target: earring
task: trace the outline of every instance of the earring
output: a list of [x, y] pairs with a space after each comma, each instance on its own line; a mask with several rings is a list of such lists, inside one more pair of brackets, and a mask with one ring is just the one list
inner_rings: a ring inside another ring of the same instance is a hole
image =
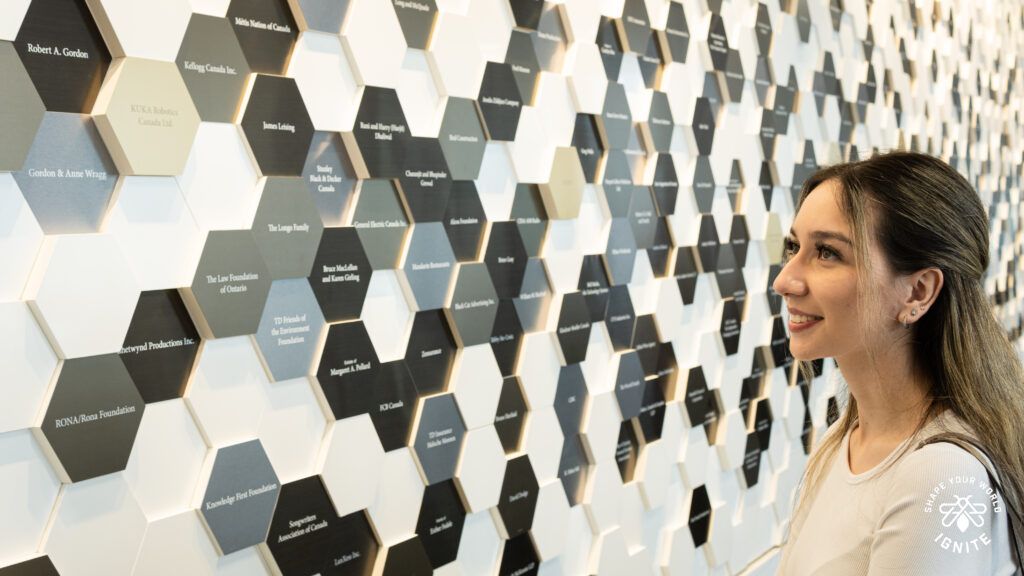
[[910, 314], [912, 315], [910, 316], [916, 316], [918, 312], [918, 310], [917, 309], [913, 309]]
[[909, 325], [908, 321], [909, 317], [909, 314], [904, 314], [902, 322], [904, 329], [909, 329]]

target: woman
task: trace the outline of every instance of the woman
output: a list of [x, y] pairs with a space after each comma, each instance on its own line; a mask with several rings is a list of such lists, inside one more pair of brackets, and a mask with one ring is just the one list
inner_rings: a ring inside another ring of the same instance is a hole
[[[988, 264], [988, 218], [970, 183], [942, 161], [917, 153], [896, 152], [824, 169], [806, 181], [785, 250], [787, 262], [772, 286], [788, 305], [792, 355], [801, 362], [832, 356], [847, 383], [849, 399], [839, 420], [827, 430], [809, 461], [778, 572], [784, 575], [946, 575], [1015, 574], [1017, 557], [1012, 529], [1019, 538], [1022, 527], [1007, 524], [1019, 507], [1024, 469], [1024, 386], [1017, 356], [990, 310], [981, 281]], [[985, 465], [992, 463], [1002, 490], [992, 491]]]

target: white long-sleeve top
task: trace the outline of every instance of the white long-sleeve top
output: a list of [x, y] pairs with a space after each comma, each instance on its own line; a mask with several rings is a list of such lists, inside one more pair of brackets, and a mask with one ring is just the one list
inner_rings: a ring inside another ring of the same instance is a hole
[[[990, 490], [988, 476], [982, 463], [957, 445], [943, 442], [912, 449], [923, 439], [935, 434], [940, 421], [956, 431], [965, 429], [950, 411], [945, 411], [871, 470], [854, 475], [848, 465], [849, 433], [844, 437], [818, 488], [793, 520], [777, 574], [785, 576], [922, 576], [1013, 575], [1015, 571], [1007, 529], [1007, 515], [1001, 495]], [[912, 441], [911, 450], [901, 455], [902, 448]]]

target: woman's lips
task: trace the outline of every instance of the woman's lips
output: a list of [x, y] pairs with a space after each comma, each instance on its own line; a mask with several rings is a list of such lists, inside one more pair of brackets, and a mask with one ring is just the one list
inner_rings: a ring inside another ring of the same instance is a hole
[[824, 318], [822, 317], [808, 314], [796, 310], [790, 309], [789, 320], [789, 328], [791, 332], [800, 332], [808, 329], [819, 323]]

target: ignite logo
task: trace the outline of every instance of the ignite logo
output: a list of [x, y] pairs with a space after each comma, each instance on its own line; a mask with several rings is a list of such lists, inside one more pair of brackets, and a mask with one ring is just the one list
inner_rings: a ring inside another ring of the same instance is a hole
[[942, 525], [948, 528], [955, 524], [961, 533], [965, 532], [971, 524], [981, 529], [984, 524], [984, 515], [988, 508], [983, 503], [971, 503], [971, 496], [962, 497], [954, 495], [954, 501], [939, 505], [939, 511], [944, 515], [942, 519]]

